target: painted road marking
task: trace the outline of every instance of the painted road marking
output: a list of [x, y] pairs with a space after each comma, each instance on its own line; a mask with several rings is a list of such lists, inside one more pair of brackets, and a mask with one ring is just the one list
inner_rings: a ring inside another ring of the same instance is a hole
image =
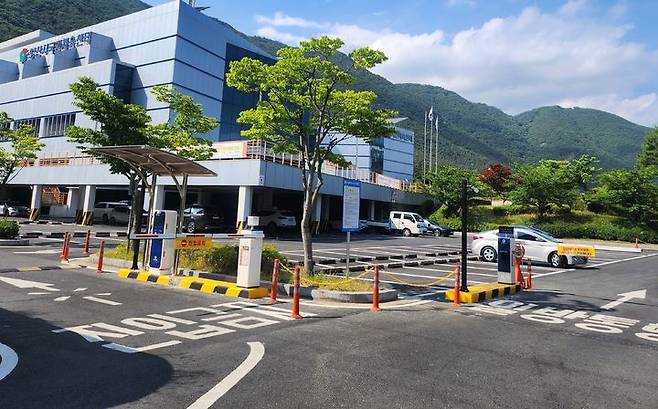
[[[658, 253], [650, 254], [617, 260], [601, 263], [590, 265], [587, 267], [599, 267], [618, 263], [625, 262], [642, 259], [658, 255]], [[551, 275], [560, 274], [577, 270], [578, 269], [572, 268], [571, 269], [567, 269], [533, 275], [533, 278], [538, 278]]]
[[[78, 292], [87, 290], [87, 288], [78, 288], [74, 289], [74, 292]], [[110, 295], [109, 293], [105, 295]], [[100, 295], [102, 294], [97, 294]]]
[[4, 344], [0, 343], [0, 381], [10, 374], [18, 364], [18, 356], [14, 350], [8, 346]]
[[11, 253], [15, 254], [56, 254], [61, 252], [61, 250], [55, 249], [51, 249], [47, 250], [43, 250], [25, 251], [15, 251]]
[[104, 299], [92, 296], [84, 296], [86, 297], [82, 297], [82, 298], [87, 300], [104, 304], [114, 306], [122, 305], [122, 303]]
[[646, 289], [642, 290], [638, 290], [624, 293], [616, 294], [622, 297], [615, 301], [613, 301], [600, 307], [602, 309], [608, 310], [613, 308], [624, 303], [625, 302], [635, 298], [642, 299], [646, 299]]
[[54, 301], [59, 302], [68, 300], [71, 297], [69, 296], [60, 296], [62, 297], [58, 297], [54, 299]]
[[248, 342], [250, 349], [248, 357], [233, 371], [225, 378], [206, 393], [195, 401], [188, 409], [207, 409], [230, 390], [256, 366], [264, 356], [265, 350], [263, 344], [259, 342]]
[[54, 284], [45, 283], [41, 282], [25, 280], [15, 278], [5, 277], [0, 277], [0, 281], [2, 281], [6, 283], [22, 289], [29, 288], [33, 288], [53, 292], [57, 292], [61, 290], [55, 288], [51, 288]]
[[172, 341], [168, 341], [150, 345], [136, 348], [134, 349], [139, 352], [144, 352], [162, 348], [176, 345], [181, 344], [181, 341], [177, 340], [170, 340]]
[[45, 292], [28, 292], [28, 295], [46, 295], [51, 293]]

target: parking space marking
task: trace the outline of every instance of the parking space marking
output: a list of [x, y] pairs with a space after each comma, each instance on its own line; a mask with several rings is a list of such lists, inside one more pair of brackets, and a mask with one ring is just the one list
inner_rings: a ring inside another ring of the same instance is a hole
[[122, 305], [122, 303], [104, 299], [92, 296], [84, 296], [83, 299], [108, 305], [115, 306]]

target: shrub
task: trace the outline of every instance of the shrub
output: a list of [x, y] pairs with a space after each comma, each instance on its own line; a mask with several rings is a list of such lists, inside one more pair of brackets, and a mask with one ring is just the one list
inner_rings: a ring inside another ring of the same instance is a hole
[[17, 237], [19, 233], [19, 226], [17, 222], [9, 220], [0, 220], [0, 239], [13, 239]]

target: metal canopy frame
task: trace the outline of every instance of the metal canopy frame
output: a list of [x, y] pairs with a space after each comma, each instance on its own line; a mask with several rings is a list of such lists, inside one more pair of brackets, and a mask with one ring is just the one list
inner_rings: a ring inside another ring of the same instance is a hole
[[[218, 176], [215, 172], [196, 162], [180, 156], [174, 153], [161, 149], [145, 145], [126, 145], [120, 146], [97, 147], [88, 149], [90, 152], [104, 155], [114, 159], [121, 160], [127, 164], [140, 175], [150, 192], [149, 213], [147, 231], [151, 230], [150, 225], [154, 210], [154, 191], [158, 176], [170, 176], [174, 181], [180, 197], [180, 204], [178, 213], [177, 232], [182, 233], [184, 210], [186, 206], [187, 187], [189, 177], [207, 177]], [[137, 268], [138, 251], [135, 251], [133, 262], [133, 269]], [[174, 272], [177, 271], [178, 259], [178, 252], [176, 249]], [[149, 187], [147, 181], [148, 173], [152, 174], [152, 179]], [[144, 258], [142, 262], [144, 265], [148, 251], [144, 251]], [[180, 175], [181, 181], [177, 180]]]

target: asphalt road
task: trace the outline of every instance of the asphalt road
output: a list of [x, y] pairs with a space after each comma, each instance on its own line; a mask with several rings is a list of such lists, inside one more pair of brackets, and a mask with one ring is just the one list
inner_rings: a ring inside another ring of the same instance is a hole
[[[236, 299], [117, 278], [114, 274], [99, 274], [84, 269], [2, 273], [0, 281], [0, 343], [16, 352], [17, 362], [11, 371], [12, 358], [0, 344], [0, 399], [2, 408], [73, 408], [130, 407], [186, 408], [196, 402], [202, 407], [369, 408], [468, 407], [655, 408], [658, 397], [658, 327], [658, 293], [656, 252], [639, 254], [598, 253], [600, 258], [587, 269], [537, 269], [533, 283], [535, 290], [487, 304], [455, 308], [432, 297], [412, 297], [378, 313], [343, 305], [303, 303], [301, 311], [308, 315], [299, 321], [288, 320], [289, 303], [283, 302], [271, 309], [252, 301], [235, 304]], [[23, 262], [57, 264], [58, 253], [16, 254], [17, 249], [0, 249], [0, 259], [4, 265], [18, 266]], [[637, 290], [646, 290], [645, 298], [634, 298], [608, 309], [601, 309]]]

